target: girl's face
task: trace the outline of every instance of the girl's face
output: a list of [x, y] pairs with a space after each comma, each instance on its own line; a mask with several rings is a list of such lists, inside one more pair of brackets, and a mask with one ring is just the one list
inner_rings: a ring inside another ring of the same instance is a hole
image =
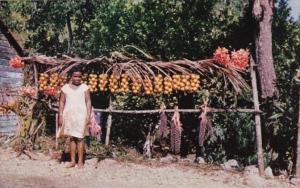
[[82, 74], [81, 72], [74, 72], [72, 75], [71, 79], [72, 83], [72, 84], [77, 86], [81, 84]]

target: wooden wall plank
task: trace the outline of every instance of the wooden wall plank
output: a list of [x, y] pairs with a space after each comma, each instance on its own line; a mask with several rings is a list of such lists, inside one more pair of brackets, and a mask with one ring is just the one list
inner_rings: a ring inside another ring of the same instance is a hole
[[5, 71], [1, 70], [1, 67], [0, 70], [0, 77], [5, 78], [14, 78], [18, 79], [23, 80], [24, 76], [24, 74], [20, 72], [15, 72]]
[[0, 63], [0, 70], [2, 71], [11, 72], [22, 73], [22, 69], [13, 69], [11, 68], [7, 65], [1, 65]]
[[1, 78], [0, 76], [0, 88], [10, 88], [19, 87], [23, 85], [23, 80], [18, 79], [14, 78]]

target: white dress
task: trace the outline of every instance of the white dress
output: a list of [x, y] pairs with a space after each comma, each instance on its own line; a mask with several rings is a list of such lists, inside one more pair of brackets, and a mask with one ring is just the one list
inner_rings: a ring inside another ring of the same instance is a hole
[[71, 89], [70, 84], [67, 84], [62, 87], [62, 91], [65, 95], [65, 104], [63, 112], [63, 134], [67, 136], [70, 136], [78, 138], [83, 138], [85, 134], [85, 131], [87, 112], [85, 97], [85, 93], [89, 88], [86, 84], [82, 84], [78, 86], [74, 86], [73, 84]]

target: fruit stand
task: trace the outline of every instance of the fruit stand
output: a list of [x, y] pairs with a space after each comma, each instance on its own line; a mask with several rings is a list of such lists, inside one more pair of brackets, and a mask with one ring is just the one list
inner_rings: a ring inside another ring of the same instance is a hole
[[[226, 48], [218, 48], [214, 54], [214, 58], [210, 59], [193, 61], [186, 59], [166, 62], [154, 60], [146, 60], [131, 58], [117, 52], [112, 53], [110, 57], [101, 57], [89, 60], [73, 57], [65, 56], [59, 57], [33, 56], [11, 59], [11, 66], [17, 68], [23, 68], [26, 73], [26, 86], [20, 94], [33, 97], [38, 100], [45, 100], [51, 110], [57, 110], [57, 105], [60, 89], [63, 85], [67, 83], [70, 76], [69, 72], [78, 67], [83, 73], [82, 83], [86, 83], [89, 87], [92, 94], [105, 93], [112, 95], [160, 96], [167, 97], [173, 93], [181, 94], [192, 93], [201, 90], [202, 85], [210, 81], [216, 74], [220, 75], [229, 86], [236, 93], [241, 93], [251, 89], [243, 77], [251, 61], [250, 71], [251, 73], [254, 109], [242, 109], [238, 108], [230, 109], [222, 109], [209, 107], [207, 103], [207, 98], [198, 108], [190, 109], [180, 109], [176, 108], [167, 110], [163, 103], [160, 109], [130, 110], [123, 109], [121, 110], [113, 109], [110, 101], [109, 107], [105, 109], [94, 109], [95, 112], [99, 112], [108, 113], [106, 137], [105, 144], [109, 145], [110, 135], [110, 130], [112, 126], [112, 113], [144, 114], [159, 113], [160, 117], [159, 125], [154, 130], [163, 136], [166, 129], [166, 118], [165, 113], [174, 113], [171, 122], [171, 143], [174, 142], [173, 153], [179, 153], [178, 148], [181, 132], [182, 130], [179, 113], [200, 113], [199, 144], [203, 145], [203, 140], [209, 132], [211, 127], [208, 122], [206, 114], [211, 113], [243, 112], [255, 114], [256, 133], [258, 148], [258, 160], [260, 172], [263, 175], [263, 156], [261, 140], [260, 115], [256, 82], [256, 77], [252, 60], [250, 61], [248, 51], [242, 49], [238, 51], [229, 52]], [[153, 129], [149, 129], [149, 133], [146, 139], [145, 146], [146, 153], [150, 153], [153, 136]]]

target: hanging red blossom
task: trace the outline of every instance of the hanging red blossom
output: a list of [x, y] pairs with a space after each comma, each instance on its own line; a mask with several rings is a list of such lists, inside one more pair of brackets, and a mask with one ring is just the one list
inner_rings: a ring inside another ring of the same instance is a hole
[[249, 51], [247, 50], [241, 49], [237, 51], [233, 51], [231, 54], [231, 58], [230, 65], [236, 68], [241, 70], [245, 70], [249, 65]]
[[16, 69], [20, 68], [24, 68], [25, 65], [23, 61], [22, 63], [22, 58], [18, 56], [16, 57], [15, 57], [11, 59], [10, 59], [9, 63], [10, 67]]
[[224, 48], [224, 47], [222, 48], [218, 47], [214, 53], [214, 57], [213, 57], [216, 61], [219, 64], [226, 67], [230, 62], [230, 57], [228, 49]]
[[246, 70], [246, 69], [249, 65], [249, 55], [250, 55], [248, 50], [243, 49], [237, 50], [239, 51], [234, 51], [230, 53], [229, 50], [223, 47], [223, 48], [218, 47], [214, 54], [214, 58], [218, 64], [222, 65], [222, 66], [226, 67], [230, 66], [240, 70]]
[[37, 92], [37, 88], [36, 87], [26, 86], [28, 87], [23, 87], [19, 90], [19, 94], [23, 96], [33, 97], [36, 96]]

